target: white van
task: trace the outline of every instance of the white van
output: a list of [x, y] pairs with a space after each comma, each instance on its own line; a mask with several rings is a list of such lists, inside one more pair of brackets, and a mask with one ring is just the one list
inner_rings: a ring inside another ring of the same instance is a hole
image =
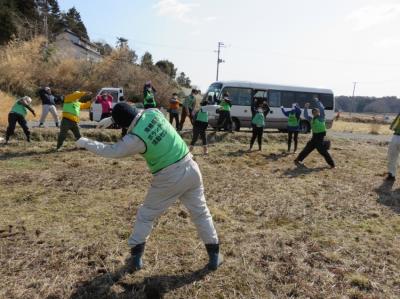
[[[113, 97], [113, 101], [112, 106], [113, 107], [118, 103], [123, 100], [124, 93], [123, 92], [123, 88], [119, 88], [105, 87], [107, 88], [103, 88], [97, 93], [96, 98], [104, 92], [108, 93]], [[90, 111], [90, 120], [93, 121], [97, 121], [97, 122], [101, 120], [102, 111], [102, 107], [101, 104], [97, 103], [94, 101], [91, 106]]]
[[[219, 115], [216, 111], [221, 100], [224, 92], [228, 92], [232, 102], [231, 115], [233, 123], [233, 129], [238, 131], [243, 127], [251, 127], [252, 112], [251, 108], [255, 101], [260, 99], [265, 101], [269, 106], [271, 110], [266, 119], [266, 128], [282, 130], [286, 130], [287, 126], [287, 118], [282, 112], [280, 107], [283, 106], [286, 110], [291, 109], [293, 103], [298, 103], [302, 109], [305, 103], [310, 103], [310, 110], [314, 107], [313, 96], [318, 96], [319, 100], [323, 103], [325, 110], [327, 127], [331, 128], [334, 117], [335, 102], [332, 90], [328, 89], [313, 88], [277, 85], [238, 81], [222, 81], [211, 84], [204, 96], [204, 100], [208, 100], [209, 122], [212, 127], [216, 127]], [[301, 131], [305, 133], [309, 132], [311, 127], [307, 120], [301, 119]]]

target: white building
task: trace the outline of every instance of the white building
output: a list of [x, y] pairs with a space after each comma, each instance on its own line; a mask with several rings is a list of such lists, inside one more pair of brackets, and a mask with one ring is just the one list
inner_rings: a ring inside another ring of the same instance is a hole
[[101, 60], [102, 58], [97, 46], [86, 39], [80, 37], [72, 31], [65, 29], [62, 33], [57, 36], [54, 45], [57, 49], [59, 54], [65, 57], [78, 59], [91, 60], [97, 62]]

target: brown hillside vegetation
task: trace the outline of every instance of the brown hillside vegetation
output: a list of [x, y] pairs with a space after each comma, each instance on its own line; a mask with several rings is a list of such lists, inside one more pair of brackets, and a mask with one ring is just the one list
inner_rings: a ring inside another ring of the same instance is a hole
[[152, 81], [157, 90], [157, 100], [163, 103], [170, 97], [172, 93], [178, 91], [178, 85], [165, 74], [155, 68], [151, 71], [136, 64], [131, 63], [128, 49], [116, 49], [100, 62], [96, 63], [89, 61], [62, 57], [57, 53], [57, 49], [51, 48], [46, 52], [44, 48], [44, 39], [39, 37], [29, 41], [14, 41], [0, 49], [0, 89], [20, 96], [24, 95], [35, 96], [39, 87], [50, 85], [56, 94], [67, 94], [76, 90], [84, 90], [95, 92], [104, 87], [123, 87], [128, 98], [142, 99], [143, 84], [148, 80]]
[[[142, 201], [151, 179], [142, 157], [134, 157], [121, 160], [109, 160], [97, 157], [86, 151], [74, 150], [74, 145], [70, 142], [61, 153], [52, 152], [55, 131], [44, 130], [33, 137], [44, 141], [27, 145], [21, 140], [6, 147], [0, 147], [0, 207], [2, 216], [0, 222], [0, 298], [400, 298], [400, 225], [399, 182], [393, 186], [381, 185], [385, 171], [387, 144], [381, 144], [333, 139], [332, 153], [339, 167], [334, 170], [327, 169], [320, 156], [314, 153], [306, 161], [307, 168], [296, 168], [293, 164], [294, 155], [283, 154], [285, 135], [272, 134], [262, 153], [245, 153], [249, 136], [245, 133], [230, 134], [218, 133], [217, 142], [212, 142], [209, 157], [195, 155], [203, 174], [207, 199], [220, 235], [225, 262], [220, 269], [212, 273], [201, 270], [206, 262], [206, 253], [183, 206], [177, 203], [156, 222], [144, 256], [145, 269], [129, 275], [122, 272], [125, 257], [128, 252], [127, 241], [136, 210]], [[109, 140], [117, 138], [119, 132], [82, 131], [86, 135]], [[300, 136], [302, 146], [309, 136]]]

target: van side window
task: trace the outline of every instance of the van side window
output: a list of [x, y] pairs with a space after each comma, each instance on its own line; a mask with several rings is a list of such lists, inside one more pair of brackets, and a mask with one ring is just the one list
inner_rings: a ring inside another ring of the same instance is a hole
[[238, 88], [228, 87], [223, 90], [222, 94], [226, 92], [228, 92], [233, 105], [244, 106], [251, 106], [252, 94], [252, 89], [248, 88]]
[[281, 94], [281, 106], [285, 107], [286, 108], [291, 108], [293, 104], [294, 103], [296, 102], [295, 98], [295, 94], [294, 92], [286, 91], [282, 91]]
[[268, 98], [269, 100], [269, 106], [272, 107], [280, 107], [281, 105], [281, 92], [279, 91], [271, 90], [270, 89]]
[[332, 94], [319, 94], [319, 98], [320, 100], [323, 104], [326, 110], [333, 110], [334, 106], [333, 108], [334, 99]]

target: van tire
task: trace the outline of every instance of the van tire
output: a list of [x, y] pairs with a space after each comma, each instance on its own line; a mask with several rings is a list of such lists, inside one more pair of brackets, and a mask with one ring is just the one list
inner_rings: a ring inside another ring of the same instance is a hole
[[308, 134], [311, 130], [311, 127], [309, 122], [304, 120], [303, 119], [300, 123], [300, 133], [304, 134]]
[[237, 118], [233, 118], [232, 121], [232, 130], [238, 132], [240, 131], [240, 122]]

